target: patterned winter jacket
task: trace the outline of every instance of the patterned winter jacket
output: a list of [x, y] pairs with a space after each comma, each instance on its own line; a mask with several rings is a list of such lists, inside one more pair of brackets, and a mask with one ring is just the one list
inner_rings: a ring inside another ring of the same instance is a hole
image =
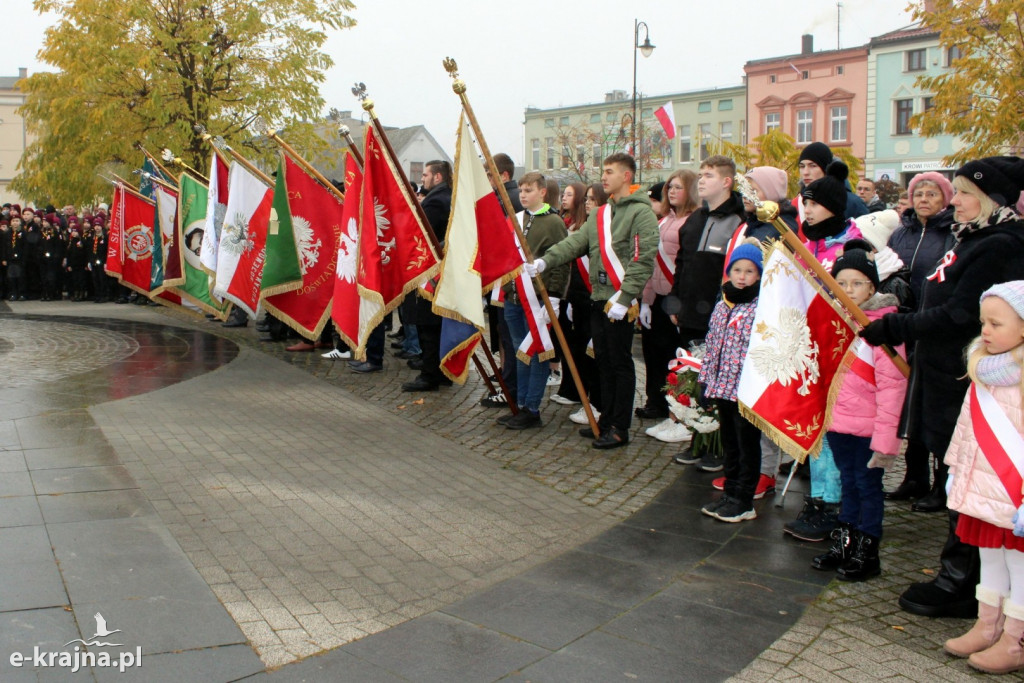
[[[1016, 509], [1001, 481], [979, 446], [975, 436], [970, 411], [970, 391], [964, 400], [951, 443], [945, 454], [945, 461], [954, 480], [946, 503], [949, 508], [1006, 529], [1013, 528], [1012, 520]], [[1020, 433], [1024, 434], [1022, 426], [1022, 393], [1019, 384], [1011, 386], [985, 386]]]
[[724, 300], [719, 300], [712, 313], [706, 338], [706, 352], [698, 379], [705, 387], [705, 397], [736, 401], [741, 368], [749, 346], [757, 300], [757, 298], [750, 302], [730, 307]]

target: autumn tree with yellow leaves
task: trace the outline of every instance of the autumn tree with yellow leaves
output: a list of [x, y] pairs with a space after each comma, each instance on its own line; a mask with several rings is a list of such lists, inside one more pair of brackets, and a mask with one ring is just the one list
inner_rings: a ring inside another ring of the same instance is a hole
[[208, 166], [209, 148], [193, 127], [197, 124], [239, 148], [251, 140], [250, 126], [257, 115], [289, 131], [289, 140], [305, 152], [316, 148], [318, 139], [305, 121], [318, 119], [325, 104], [318, 90], [332, 61], [321, 49], [330, 31], [354, 26], [354, 20], [345, 13], [355, 8], [351, 0], [262, 0], [258, 3], [233, 0], [34, 0], [35, 11], [56, 13], [58, 22], [46, 30], [38, 57], [56, 71], [36, 73], [18, 84], [27, 97], [22, 110], [34, 139], [24, 154], [12, 187], [25, 198], [79, 203], [110, 192], [96, 173], [109, 166], [140, 163], [139, 143], [156, 152], [167, 146], [196, 169]]

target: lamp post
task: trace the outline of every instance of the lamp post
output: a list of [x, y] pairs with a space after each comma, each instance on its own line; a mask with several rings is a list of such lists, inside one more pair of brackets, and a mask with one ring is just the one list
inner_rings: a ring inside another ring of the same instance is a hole
[[[638, 156], [637, 151], [636, 127], [637, 115], [637, 53], [638, 51], [646, 58], [651, 55], [655, 47], [649, 40], [649, 28], [646, 23], [635, 19], [634, 40], [634, 46], [632, 104], [632, 122], [631, 126], [632, 150], [634, 157]], [[644, 40], [641, 45], [639, 37], [641, 26], [644, 31]]]

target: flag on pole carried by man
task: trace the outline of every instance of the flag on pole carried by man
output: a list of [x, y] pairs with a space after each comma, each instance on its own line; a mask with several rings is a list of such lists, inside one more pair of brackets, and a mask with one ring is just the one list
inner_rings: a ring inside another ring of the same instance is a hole
[[274, 199], [275, 218], [271, 220], [267, 240], [267, 257], [263, 275], [263, 303], [268, 311], [308, 339], [318, 338], [329, 318], [337, 264], [335, 246], [342, 229], [342, 205], [335, 196], [287, 156], [283, 154], [283, 161], [279, 167]]
[[203, 312], [212, 314], [223, 319], [230, 305], [226, 302], [217, 302], [210, 295], [209, 276], [202, 266], [200, 259], [200, 254], [206, 227], [206, 214], [208, 198], [208, 188], [203, 183], [186, 173], [179, 178], [178, 219], [180, 224], [179, 237], [180, 251], [183, 258], [183, 283], [174, 289], [186, 301], [200, 308]]
[[361, 301], [357, 352], [362, 353], [371, 332], [404, 297], [437, 273], [439, 256], [435, 252], [428, 231], [417, 212], [414, 198], [395, 160], [391, 157], [385, 144], [379, 140], [374, 125], [366, 127], [363, 178], [360, 201], [359, 255], [357, 281]]
[[333, 285], [333, 296], [331, 302], [331, 317], [342, 340], [353, 350], [355, 358], [362, 360], [366, 354], [354, 353], [358, 346], [360, 307], [361, 302], [357, 284], [357, 273], [359, 238], [358, 224], [362, 179], [362, 172], [352, 153], [345, 156], [345, 192], [346, 200], [342, 208], [341, 224], [342, 229], [338, 235], [337, 245], [336, 276]]
[[217, 251], [217, 268], [213, 295], [218, 298], [226, 298], [255, 318], [260, 299], [260, 290], [270, 212], [274, 194], [273, 189], [241, 163], [233, 163], [229, 169], [228, 200]]
[[819, 451], [835, 397], [832, 385], [846, 353], [857, 335], [846, 313], [781, 243], [775, 243], [764, 259], [764, 268], [750, 343], [740, 376], [738, 398], [741, 413], [785, 451], [800, 462]]
[[152, 255], [154, 240], [154, 203], [119, 182], [115, 186], [108, 239], [108, 250], [105, 268], [107, 274], [116, 277], [122, 284], [139, 293], [148, 294], [150, 290], [152, 270]]
[[466, 380], [470, 359], [481, 339], [486, 320], [482, 298], [488, 290], [514, 279], [521, 270], [524, 259], [516, 246], [515, 237], [475, 149], [464, 112], [460, 117], [452, 191], [452, 205], [440, 278], [435, 290], [432, 309], [442, 317], [441, 344], [441, 370], [449, 378], [461, 384]]

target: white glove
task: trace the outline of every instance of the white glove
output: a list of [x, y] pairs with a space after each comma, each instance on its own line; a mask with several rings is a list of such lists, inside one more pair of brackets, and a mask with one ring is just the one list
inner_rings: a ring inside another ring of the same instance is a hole
[[894, 273], [898, 272], [904, 265], [902, 261], [892, 248], [886, 246], [875, 254], [875, 263], [880, 281], [884, 281]]
[[947, 476], [947, 481], [945, 484], [945, 490], [947, 497], [949, 496], [953, 485], [954, 477], [953, 473], [951, 472]]
[[868, 468], [880, 468], [887, 471], [891, 468], [896, 458], [896, 455], [891, 455], [878, 452], [873, 452], [872, 456], [867, 465]]
[[524, 269], [532, 279], [542, 273], [545, 269], [546, 265], [543, 259], [538, 259], [530, 263], [528, 262], [524, 264]]
[[628, 307], [615, 301], [607, 313], [609, 319], [615, 321], [620, 321], [624, 319], [628, 312]]
[[571, 303], [567, 304], [566, 313], [566, 318], [567, 318], [569, 322], [573, 322], [573, 308]]
[[[547, 324], [551, 324], [551, 319], [546, 306], [541, 309], [541, 319], [543, 323]], [[549, 297], [552, 309], [557, 313], [559, 309], [560, 303], [560, 299], [553, 297]]]
[[652, 313], [650, 305], [646, 303], [642, 303], [640, 307], [639, 316], [639, 321], [642, 326], [647, 329], [651, 329], [652, 317]]

